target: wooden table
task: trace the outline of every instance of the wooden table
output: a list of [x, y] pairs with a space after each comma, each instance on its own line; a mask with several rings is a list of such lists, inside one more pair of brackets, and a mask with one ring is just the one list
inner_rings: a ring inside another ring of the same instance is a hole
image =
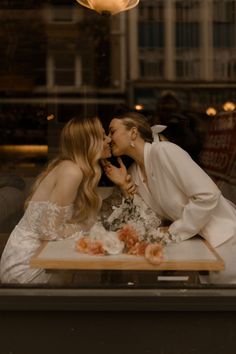
[[75, 250], [75, 239], [68, 239], [60, 241], [56, 241], [44, 242], [42, 246], [31, 259], [30, 266], [36, 268], [41, 268], [55, 270], [175, 270], [198, 271], [219, 271], [224, 269], [224, 262], [212, 247], [205, 241], [198, 236], [180, 243], [172, 243], [164, 248], [164, 261], [159, 265], [154, 265], [150, 263], [143, 257], [129, 255], [125, 254], [104, 256], [82, 254]]
[[118, 283], [132, 285], [140, 284], [144, 285], [148, 283], [155, 285], [156, 282], [187, 283], [199, 283], [199, 271], [219, 271], [224, 269], [224, 262], [211, 246], [200, 237], [195, 237], [180, 243], [172, 243], [164, 248], [164, 261], [159, 265], [154, 265], [148, 262], [145, 257], [141, 257], [124, 254], [113, 256], [99, 256], [82, 254], [75, 250], [75, 239], [68, 239], [61, 241], [56, 241], [44, 242], [42, 246], [31, 259], [30, 266], [36, 268], [42, 268], [49, 272], [67, 272], [76, 284], [81, 284], [81, 279], [84, 273], [84, 283], [93, 283], [93, 276], [99, 271], [102, 275], [103, 280], [99, 280], [100, 284]]

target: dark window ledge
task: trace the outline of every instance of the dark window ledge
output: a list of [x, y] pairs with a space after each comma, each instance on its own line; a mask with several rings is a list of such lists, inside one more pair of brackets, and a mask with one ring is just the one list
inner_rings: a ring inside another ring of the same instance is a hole
[[182, 288], [178, 287], [174, 288], [164, 287], [153, 289], [98, 289], [58, 288], [8, 287], [0, 286], [0, 311], [39, 311], [43, 310], [48, 311], [236, 311], [236, 286], [218, 287], [206, 287]]

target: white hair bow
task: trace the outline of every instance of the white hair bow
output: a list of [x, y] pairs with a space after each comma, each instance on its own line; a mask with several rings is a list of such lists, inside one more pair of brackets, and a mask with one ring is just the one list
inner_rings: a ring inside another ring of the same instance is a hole
[[156, 142], [160, 141], [159, 136], [158, 134], [165, 130], [168, 127], [164, 125], [155, 125], [151, 127], [152, 131], [153, 138], [154, 142]]

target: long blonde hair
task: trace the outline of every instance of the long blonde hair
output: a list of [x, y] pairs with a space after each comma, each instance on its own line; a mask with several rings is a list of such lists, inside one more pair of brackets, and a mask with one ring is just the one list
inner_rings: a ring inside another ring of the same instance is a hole
[[95, 218], [101, 206], [101, 199], [97, 192], [97, 188], [101, 175], [101, 168], [99, 162], [102, 153], [103, 145], [103, 132], [100, 120], [96, 117], [80, 119], [75, 117], [66, 123], [61, 133], [59, 154], [57, 158], [52, 161], [43, 172], [39, 175], [34, 184], [31, 192], [26, 202], [26, 205], [43, 179], [46, 177], [51, 170], [64, 160], [69, 160], [79, 165], [83, 175], [74, 204], [74, 214], [71, 221], [74, 222], [86, 223], [87, 220], [90, 220]]

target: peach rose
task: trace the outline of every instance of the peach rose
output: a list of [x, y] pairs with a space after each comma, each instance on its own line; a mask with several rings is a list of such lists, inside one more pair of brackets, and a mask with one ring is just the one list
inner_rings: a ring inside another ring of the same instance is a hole
[[98, 241], [93, 241], [95, 242], [90, 242], [89, 247], [89, 254], [98, 255], [104, 255], [105, 253], [104, 249], [103, 248], [102, 243]]
[[79, 239], [76, 243], [76, 250], [80, 252], [86, 253], [88, 249], [88, 241], [86, 237], [83, 237]]
[[136, 231], [133, 227], [129, 225], [126, 225], [118, 231], [118, 237], [120, 240], [120, 241], [124, 242], [125, 246], [128, 250], [134, 246], [138, 241], [138, 235]]
[[92, 241], [87, 237], [83, 237], [76, 242], [76, 250], [82, 253], [90, 254], [95, 255], [104, 255], [105, 253], [102, 243], [98, 241]]
[[148, 242], [142, 241], [141, 242], [137, 242], [133, 247], [129, 249], [128, 254], [130, 254], [138, 256], [143, 256], [145, 255], [145, 251], [148, 244], [146, 243]]
[[154, 243], [148, 245], [145, 250], [145, 257], [150, 263], [155, 264], [157, 265], [161, 263], [163, 259], [163, 248], [161, 244], [159, 243]]

